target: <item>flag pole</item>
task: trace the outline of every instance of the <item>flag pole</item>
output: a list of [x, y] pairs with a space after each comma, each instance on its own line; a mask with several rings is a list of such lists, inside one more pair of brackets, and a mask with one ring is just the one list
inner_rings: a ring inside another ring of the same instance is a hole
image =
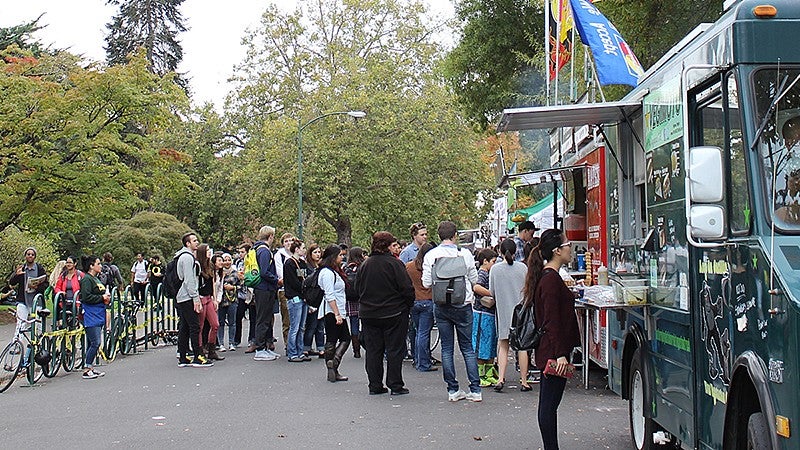
[[559, 89], [559, 74], [561, 37], [560, 33], [561, 29], [561, 6], [559, 1], [559, 8], [558, 15], [554, 17], [556, 18], [556, 37], [554, 45], [555, 45], [555, 52], [554, 69], [555, 73], [554, 78], [554, 104], [556, 107], [559, 103], [558, 93]]
[[550, 57], [551, 59], [550, 50], [550, 6], [551, 0], [543, 0], [545, 11], [545, 25], [544, 29], [545, 53], [545, 68], [546, 90], [546, 106], [550, 106]]

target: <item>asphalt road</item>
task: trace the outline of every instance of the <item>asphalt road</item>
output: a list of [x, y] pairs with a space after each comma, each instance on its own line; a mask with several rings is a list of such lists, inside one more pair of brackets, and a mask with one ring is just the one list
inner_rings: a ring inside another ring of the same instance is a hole
[[[177, 368], [174, 346], [166, 346], [123, 357], [101, 368], [107, 376], [93, 380], [83, 380], [78, 373], [60, 373], [31, 387], [22, 378], [0, 397], [3, 415], [0, 445], [4, 448], [42, 447], [79, 448], [279, 448], [541, 448], [541, 441], [536, 421], [537, 387], [531, 392], [520, 392], [513, 381], [501, 394], [485, 388], [482, 403], [449, 403], [441, 372], [417, 373], [408, 362], [404, 364], [404, 377], [411, 394], [402, 396], [368, 396], [363, 359], [354, 359], [349, 350], [339, 372], [350, 377], [349, 382], [327, 383], [323, 360], [289, 364], [285, 357], [273, 362], [258, 362], [242, 351], [223, 353], [227, 359], [210, 368]], [[604, 371], [593, 369], [590, 390], [584, 390], [577, 378], [570, 382], [558, 412], [561, 449], [631, 449], [627, 413], [627, 403], [605, 388]], [[462, 387], [466, 387], [463, 363], [458, 358], [456, 366]], [[11, 325], [2, 325], [0, 334], [6, 342]]]

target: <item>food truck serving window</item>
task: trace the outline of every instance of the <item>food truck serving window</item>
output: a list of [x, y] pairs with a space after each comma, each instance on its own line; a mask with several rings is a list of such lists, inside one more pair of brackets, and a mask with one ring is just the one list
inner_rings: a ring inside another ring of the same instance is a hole
[[[756, 128], [764, 118], [768, 116], [757, 146], [763, 169], [763, 183], [767, 194], [766, 205], [777, 230], [792, 233], [800, 232], [800, 80], [800, 69], [796, 68], [784, 69], [767, 68], [756, 71], [752, 78], [756, 116]], [[774, 111], [768, 110], [775, 98], [780, 98]]]

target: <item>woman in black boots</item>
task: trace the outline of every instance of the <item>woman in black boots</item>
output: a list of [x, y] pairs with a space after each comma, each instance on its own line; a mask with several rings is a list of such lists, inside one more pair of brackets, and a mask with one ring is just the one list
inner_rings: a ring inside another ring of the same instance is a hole
[[324, 292], [324, 297], [318, 313], [318, 318], [324, 320], [326, 338], [324, 350], [325, 359], [328, 372], [327, 378], [329, 382], [346, 381], [349, 379], [339, 374], [338, 369], [342, 359], [349, 346], [351, 338], [347, 323], [344, 318], [346, 307], [346, 276], [341, 268], [342, 258], [339, 246], [332, 244], [324, 250], [318, 276], [318, 284]]

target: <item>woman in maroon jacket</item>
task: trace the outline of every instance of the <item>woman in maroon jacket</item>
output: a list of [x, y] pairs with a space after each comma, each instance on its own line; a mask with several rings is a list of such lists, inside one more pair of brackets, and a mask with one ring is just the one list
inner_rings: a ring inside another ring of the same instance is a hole
[[[559, 274], [560, 267], [570, 262], [572, 258], [571, 246], [561, 231], [556, 229], [549, 229], [542, 233], [539, 244], [531, 252], [527, 260], [528, 269], [524, 291], [524, 301], [528, 304], [533, 301], [537, 326], [545, 331], [535, 352], [535, 363], [538, 369], [543, 371], [549, 358], [557, 361], [557, 372], [563, 375], [569, 362], [568, 357], [573, 349], [581, 343], [577, 320], [574, 309], [574, 296], [564, 283]], [[543, 375], [541, 379], [538, 412], [538, 421], [545, 450], [558, 450], [557, 412], [566, 384], [566, 378], [558, 376], [547, 376]]]

